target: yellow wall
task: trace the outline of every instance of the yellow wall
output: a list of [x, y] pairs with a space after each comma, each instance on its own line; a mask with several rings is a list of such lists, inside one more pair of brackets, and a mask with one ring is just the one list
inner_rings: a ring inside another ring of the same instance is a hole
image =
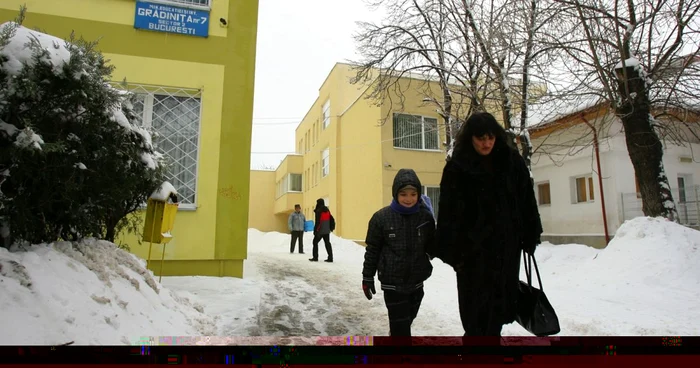
[[[403, 99], [403, 104], [390, 104], [388, 98], [378, 107], [375, 101], [366, 98], [371, 91], [371, 81], [366, 84], [353, 85], [348, 82], [355, 72], [349, 64], [338, 63], [333, 68], [319, 90], [319, 95], [296, 130], [295, 145], [297, 153], [302, 155], [303, 160], [304, 188], [302, 208], [308, 219], [314, 220], [312, 211], [318, 198], [328, 198], [331, 211], [336, 219], [336, 235], [349, 239], [363, 241], [366, 235], [367, 225], [373, 213], [391, 202], [391, 188], [395, 174], [401, 168], [411, 168], [416, 170], [423, 185], [439, 187], [445, 160], [444, 146], [434, 151], [423, 151], [393, 148], [393, 112], [400, 112], [437, 118], [441, 143], [445, 138], [445, 129], [434, 105], [422, 101], [427, 96], [436, 97], [440, 95], [437, 83], [413, 79], [402, 80], [400, 87], [404, 92], [400, 98], [395, 94], [391, 96], [394, 102]], [[321, 179], [321, 152], [325, 147], [330, 147], [330, 174]], [[330, 98], [331, 102], [331, 123], [325, 130], [321, 129], [323, 104]], [[275, 214], [292, 205], [287, 195], [272, 212], [267, 212], [266, 219], [272, 219]], [[285, 160], [278, 169], [275, 180], [279, 180], [292, 170]], [[461, 101], [455, 101], [464, 110], [467, 106]], [[251, 207], [251, 214], [258, 210]], [[314, 128], [318, 137], [314, 138]], [[287, 159], [299, 157], [295, 155]], [[273, 188], [270, 195], [275, 193]]]
[[[1, 0], [0, 5], [0, 19], [14, 19], [21, 4], [26, 4], [28, 8], [24, 26], [41, 30], [54, 36], [66, 38], [75, 30], [76, 36], [91, 40], [100, 40], [98, 47], [116, 68], [112, 80], [119, 81], [126, 78], [130, 83], [201, 89], [202, 99], [197, 186], [197, 208], [193, 211], [180, 210], [177, 215], [172, 240], [166, 247], [164, 274], [179, 275], [185, 274], [242, 276], [243, 262], [247, 255], [247, 237], [249, 189], [249, 170], [258, 0], [237, 1], [215, 0], [209, 18], [216, 21], [210, 24], [208, 38], [196, 37], [134, 29], [135, 0], [20, 0]], [[134, 253], [145, 258], [148, 252], [148, 244], [138, 245], [134, 234], [125, 236]], [[160, 246], [154, 244], [152, 258], [160, 259]], [[218, 18], [226, 18], [228, 27], [220, 27]]]
[[252, 199], [249, 203], [249, 216], [248, 227], [252, 228], [265, 232], [275, 231], [280, 232], [286, 232], [287, 228], [287, 220], [285, 216], [272, 215], [274, 211], [276, 183], [275, 178], [276, 173], [273, 171], [262, 171], [252, 170], [250, 173], [250, 198]]
[[[439, 94], [435, 83], [431, 83], [426, 87], [426, 82], [412, 79], [407, 79], [400, 82], [404, 104], [400, 104], [387, 101], [382, 105], [382, 117], [388, 117], [382, 128], [382, 160], [392, 166], [384, 168], [382, 185], [383, 202], [387, 204], [392, 201], [392, 187], [395, 174], [402, 168], [410, 168], [415, 170], [423, 186], [439, 186], [446, 157], [445, 148], [442, 144], [445, 140], [445, 127], [442, 119], [436, 111], [436, 106], [422, 101], [428, 93], [434, 93], [433, 98], [437, 98]], [[393, 135], [393, 123], [392, 119], [393, 113], [403, 113], [423, 116], [437, 119], [439, 128], [441, 149], [435, 151], [394, 148]], [[396, 101], [400, 98], [394, 92], [391, 101]]]
[[381, 144], [380, 107], [372, 106], [363, 98], [351, 106], [349, 110], [340, 119], [342, 146], [340, 153], [341, 157], [339, 170], [343, 179], [340, 185], [339, 195], [342, 211], [336, 218], [337, 225], [345, 238], [364, 241], [368, 222], [374, 212], [386, 205], [382, 198], [382, 173], [383, 169]]

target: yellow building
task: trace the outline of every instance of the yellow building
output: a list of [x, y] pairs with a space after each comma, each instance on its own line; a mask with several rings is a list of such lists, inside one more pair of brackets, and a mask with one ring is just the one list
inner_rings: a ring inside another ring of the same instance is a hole
[[[115, 83], [127, 80], [128, 88], [142, 97], [135, 107], [142, 115], [144, 125], [154, 127], [160, 136], [156, 143], [157, 147], [172, 163], [168, 179], [179, 192], [180, 204], [171, 241], [165, 250], [163, 275], [202, 275], [242, 277], [243, 261], [247, 256], [247, 237], [250, 147], [251, 141], [255, 57], [256, 47], [258, 0], [24, 0], [0, 0], [0, 19], [9, 20], [16, 18], [21, 5], [26, 4], [28, 8], [24, 26], [38, 29], [57, 37], [68, 38], [72, 32], [87, 40], [99, 40], [98, 47], [116, 68], [112, 76]], [[143, 258], [147, 257], [148, 243], [139, 245], [135, 235], [124, 236], [132, 252]], [[156, 259], [153, 269], [158, 272], [162, 246], [154, 244], [152, 259]]]
[[436, 83], [419, 79], [405, 78], [400, 81], [403, 96], [391, 96], [379, 104], [366, 98], [371, 91], [371, 85], [353, 85], [348, 82], [355, 73], [351, 65], [337, 63], [320, 88], [318, 97], [296, 130], [295, 137], [297, 155], [288, 155], [275, 172], [254, 171], [251, 175], [251, 186], [260, 192], [255, 197], [255, 205], [251, 201], [249, 227], [265, 231], [287, 232], [287, 218], [296, 203], [300, 203], [307, 220], [314, 220], [313, 209], [317, 200], [322, 197], [336, 219], [336, 235], [364, 242], [369, 219], [375, 211], [391, 202], [393, 178], [400, 168], [413, 168], [424, 186], [424, 191], [432, 200], [434, 208], [438, 212], [439, 186], [445, 159], [445, 130], [434, 104], [423, 102], [427, 98], [439, 96]]

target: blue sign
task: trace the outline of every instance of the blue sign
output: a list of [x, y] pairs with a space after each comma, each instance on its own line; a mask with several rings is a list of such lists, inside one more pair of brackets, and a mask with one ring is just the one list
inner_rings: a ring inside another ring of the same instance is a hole
[[209, 28], [209, 11], [185, 8], [162, 4], [137, 1], [134, 27], [138, 29], [143, 29], [203, 37], [207, 37]]

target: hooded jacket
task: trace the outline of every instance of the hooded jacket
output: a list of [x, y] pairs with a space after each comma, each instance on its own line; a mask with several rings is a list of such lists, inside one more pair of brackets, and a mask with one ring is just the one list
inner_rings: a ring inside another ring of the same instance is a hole
[[[376, 272], [382, 289], [400, 292], [410, 292], [423, 286], [423, 282], [432, 275], [432, 267], [426, 250], [433, 241], [435, 233], [435, 221], [429, 209], [418, 201], [419, 210], [405, 215], [387, 206], [381, 209], [374, 214], [369, 222], [366, 240], [366, 250], [363, 268], [363, 281], [374, 281], [374, 276]], [[409, 185], [415, 187], [420, 199], [421, 185], [420, 181], [414, 170], [401, 168], [395, 177], [392, 187], [392, 195], [395, 201], [401, 189]]]
[[323, 198], [318, 198], [316, 206], [314, 210], [315, 218], [314, 235], [327, 235], [331, 233], [334, 229], [334, 220], [329, 209], [325, 206]]

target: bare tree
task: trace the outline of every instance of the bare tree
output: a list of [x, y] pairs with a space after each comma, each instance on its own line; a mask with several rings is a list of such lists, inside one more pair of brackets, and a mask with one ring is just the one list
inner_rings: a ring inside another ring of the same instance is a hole
[[[475, 57], [469, 44], [460, 43], [451, 27], [449, 10], [444, 0], [375, 0], [369, 4], [375, 7], [383, 6], [387, 11], [387, 18], [380, 24], [360, 22], [361, 30], [355, 37], [362, 60], [356, 63], [358, 67], [353, 83], [372, 81], [374, 85], [369, 98], [381, 103], [387, 100], [393, 104], [392, 95], [398, 96], [401, 107], [404, 102], [401, 80], [408, 77], [419, 75], [425, 80], [425, 84], [417, 88], [423, 89], [425, 96], [424, 101], [435, 104], [444, 124], [448, 151], [452, 144], [463, 110], [460, 106], [455, 106], [455, 94], [458, 101], [468, 100], [467, 114], [483, 104], [479, 97], [478, 90], [481, 86], [476, 82], [479, 78], [479, 58]], [[439, 96], [433, 96], [430, 90], [430, 82], [436, 82], [439, 86]], [[470, 41], [468, 37], [462, 40]], [[460, 69], [469, 71], [464, 73]]]
[[640, 187], [644, 214], [648, 216], [662, 216], [675, 221], [677, 214], [669, 184], [663, 165], [663, 147], [656, 130], [661, 126], [651, 113], [653, 108], [670, 109], [681, 104], [680, 96], [693, 92], [673, 84], [668, 78], [676, 77], [679, 81], [698, 54], [698, 20], [699, 0], [647, 0], [643, 1], [627, 0], [554, 0], [563, 6], [561, 16], [569, 20], [560, 23], [560, 27], [570, 27], [568, 36], [549, 41], [559, 45], [569, 58], [568, 62], [562, 65], [570, 82], [564, 89], [579, 91], [600, 97], [619, 117], [624, 127], [627, 148]]
[[[450, 0], [455, 26], [462, 33], [471, 32], [480, 54], [484, 57], [489, 69], [485, 83], [494, 86], [489, 89], [489, 98], [500, 111], [503, 123], [512, 138], [509, 143], [515, 145], [515, 137], [519, 137], [522, 154], [529, 168], [532, 147], [527, 128], [530, 121], [529, 106], [537, 96], [533, 96], [532, 91], [539, 85], [541, 90], [536, 95], [543, 94], [548, 74], [547, 68], [554, 58], [556, 48], [543, 40], [542, 32], [546, 30], [549, 36], [557, 32], [551, 26], [557, 14], [557, 4], [546, 0]], [[515, 117], [519, 109], [519, 119]]]

